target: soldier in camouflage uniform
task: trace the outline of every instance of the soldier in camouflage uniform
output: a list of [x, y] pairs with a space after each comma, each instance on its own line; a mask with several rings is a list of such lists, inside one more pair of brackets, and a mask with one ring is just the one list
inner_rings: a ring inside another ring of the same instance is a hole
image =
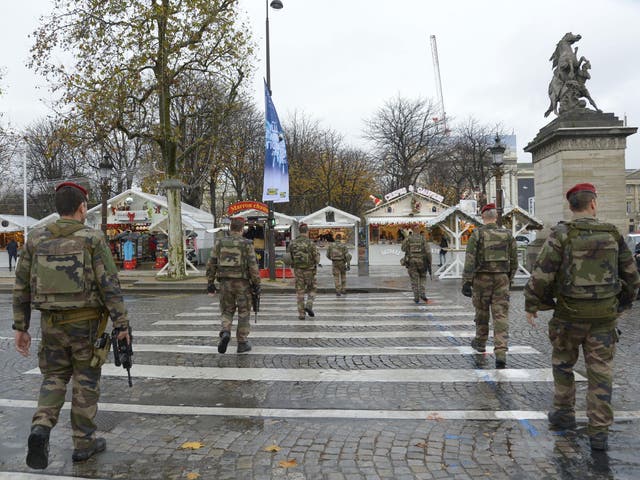
[[303, 223], [299, 225], [299, 236], [292, 241], [289, 247], [289, 251], [291, 258], [291, 262], [294, 269], [298, 316], [301, 320], [305, 318], [305, 312], [311, 317], [315, 316], [313, 309], [313, 303], [315, 299], [317, 287], [317, 266], [320, 260], [320, 254], [315, 244], [309, 239], [308, 232], [308, 226]]
[[497, 227], [497, 212], [495, 204], [491, 203], [482, 207], [481, 214], [484, 225], [474, 230], [468, 242], [466, 250], [462, 292], [465, 296], [472, 297], [475, 313], [476, 334], [470, 345], [478, 352], [485, 352], [489, 331], [490, 308], [493, 317], [495, 368], [505, 368], [508, 348], [508, 340], [509, 286], [518, 268], [516, 242], [509, 230]]
[[406, 253], [400, 263], [407, 268], [410, 277], [414, 301], [417, 305], [421, 299], [428, 304], [429, 300], [426, 294], [426, 274], [431, 271], [432, 256], [431, 251], [428, 243], [425, 239], [419, 232], [419, 228], [415, 227], [411, 235], [404, 239], [401, 245], [401, 250]]
[[36, 413], [33, 417], [26, 462], [33, 469], [43, 469], [48, 466], [49, 431], [56, 425], [65, 397], [68, 382], [72, 378], [73, 388], [71, 412], [71, 425], [74, 448], [72, 461], [83, 461], [106, 448], [106, 440], [95, 437], [96, 427], [94, 420], [97, 410], [101, 369], [106, 353], [101, 359], [95, 356], [94, 343], [106, 327], [107, 315], [111, 317], [119, 339], [129, 341], [127, 312], [122, 297], [116, 268], [103, 234], [84, 225], [87, 211], [87, 190], [73, 182], [64, 182], [56, 187], [55, 200], [56, 208], [61, 218], [47, 227], [33, 230], [29, 235], [16, 269], [16, 278], [13, 295], [15, 346], [20, 355], [28, 356], [31, 340], [29, 332], [32, 307], [41, 311], [41, 343], [38, 352], [39, 367], [43, 376]]
[[329, 246], [326, 253], [327, 258], [332, 261], [332, 271], [336, 292], [336, 296], [346, 295], [346, 274], [347, 270], [350, 270], [350, 262], [352, 257], [347, 246], [342, 239], [328, 245]]
[[548, 335], [552, 345], [552, 364], [555, 390], [552, 410], [547, 417], [551, 425], [560, 428], [575, 428], [575, 388], [573, 368], [578, 359], [580, 345], [584, 354], [588, 380], [587, 401], [588, 431], [592, 450], [607, 450], [608, 428], [613, 423], [613, 411], [611, 405], [613, 360], [617, 338], [616, 322], [620, 312], [630, 307], [640, 285], [640, 278], [631, 253], [615, 226], [596, 220], [596, 189], [592, 184], [584, 183], [573, 187], [566, 194], [573, 216], [571, 222], [559, 222], [551, 231], [537, 259], [530, 278], [525, 288], [525, 307], [528, 322], [534, 327], [538, 311], [554, 309], [554, 314], [549, 323]]
[[258, 265], [252, 242], [242, 237], [245, 220], [238, 217], [231, 220], [230, 229], [231, 235], [217, 240], [207, 265], [208, 292], [213, 295], [216, 291], [214, 280], [218, 280], [220, 284], [220, 310], [222, 317], [222, 323], [218, 348], [218, 353], [225, 353], [231, 336], [231, 328], [236, 307], [238, 311], [237, 342], [237, 353], [243, 353], [251, 350], [251, 346], [248, 340], [250, 329], [251, 289], [260, 290], [260, 277]]

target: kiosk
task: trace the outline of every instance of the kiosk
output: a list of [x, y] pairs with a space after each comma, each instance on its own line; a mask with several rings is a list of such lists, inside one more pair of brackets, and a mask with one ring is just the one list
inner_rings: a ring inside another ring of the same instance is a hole
[[357, 265], [358, 261], [358, 226], [360, 222], [360, 218], [331, 206], [327, 206], [300, 219], [300, 223], [306, 223], [309, 228], [309, 236], [311, 240], [315, 241], [320, 251], [321, 258], [320, 265], [331, 265], [332, 262], [326, 256], [326, 252], [329, 244], [338, 240], [344, 240], [352, 256], [351, 265]]

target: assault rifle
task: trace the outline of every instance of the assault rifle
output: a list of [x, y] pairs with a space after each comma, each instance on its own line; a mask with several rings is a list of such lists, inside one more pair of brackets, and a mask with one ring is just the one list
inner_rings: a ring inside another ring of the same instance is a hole
[[122, 365], [123, 368], [127, 370], [128, 382], [129, 387], [132, 387], [132, 380], [130, 371], [132, 366], [132, 358], [133, 354], [132, 345], [132, 339], [133, 341], [131, 326], [128, 327], [129, 337], [129, 343], [124, 339], [119, 341], [117, 337], [121, 330], [116, 327], [112, 332], [111, 339], [113, 350], [115, 367]]
[[257, 315], [259, 311], [260, 307], [260, 293], [261, 295], [260, 286], [258, 285], [252, 285], [251, 288], [252, 306], [254, 313], [254, 323], [257, 323]]

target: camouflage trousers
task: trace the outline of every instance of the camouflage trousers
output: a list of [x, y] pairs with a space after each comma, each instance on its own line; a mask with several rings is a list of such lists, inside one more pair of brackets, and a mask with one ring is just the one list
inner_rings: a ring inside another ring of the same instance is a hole
[[298, 268], [294, 269], [296, 294], [297, 298], [297, 307], [299, 316], [304, 316], [305, 314], [304, 308], [312, 309], [314, 301], [316, 296], [317, 284], [316, 268], [306, 269]]
[[582, 347], [587, 373], [588, 382], [586, 411], [589, 422], [588, 427], [589, 436], [599, 432], [606, 432], [613, 421], [613, 411], [611, 406], [613, 365], [617, 335], [614, 322], [608, 320], [602, 324], [587, 322], [574, 322], [564, 321], [554, 317], [549, 323], [549, 336], [552, 346], [552, 365], [555, 389], [553, 403], [554, 409], [574, 412], [576, 391], [573, 368], [578, 359], [580, 346]]
[[419, 299], [426, 296], [426, 277], [427, 273], [425, 268], [421, 265], [416, 265], [410, 264], [407, 268], [411, 283], [413, 294], [414, 301], [419, 301]]
[[238, 315], [238, 324], [236, 334], [237, 341], [241, 343], [246, 342], [250, 331], [251, 298], [250, 281], [245, 279], [221, 279], [220, 299], [221, 325], [222, 331], [231, 331], [233, 321], [233, 317], [237, 307]]
[[336, 293], [346, 294], [346, 278], [347, 272], [346, 268], [347, 266], [345, 262], [341, 261], [336, 261], [332, 263], [332, 271]]
[[475, 273], [473, 280], [473, 305], [475, 309], [476, 341], [481, 346], [485, 346], [488, 338], [490, 313], [493, 318], [494, 340], [494, 354], [496, 359], [505, 360], [508, 347], [509, 325], [508, 325], [510, 277], [505, 273]]
[[41, 425], [52, 428], [57, 424], [60, 411], [64, 403], [68, 383], [72, 378], [72, 400], [70, 416], [74, 448], [88, 448], [93, 444], [96, 428], [94, 421], [97, 411], [97, 405], [100, 393], [101, 368], [94, 368], [90, 366], [93, 350], [93, 345], [97, 332], [99, 319], [55, 325], [51, 320], [51, 313], [42, 310], [41, 331], [42, 338], [38, 353], [39, 367], [43, 376], [38, 402], [38, 406], [32, 420], [32, 425]]

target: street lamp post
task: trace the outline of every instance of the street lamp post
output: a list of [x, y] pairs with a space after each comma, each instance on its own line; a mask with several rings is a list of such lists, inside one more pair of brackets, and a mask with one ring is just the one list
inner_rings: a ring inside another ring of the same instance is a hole
[[103, 158], [99, 166], [99, 174], [101, 181], [101, 230], [106, 237], [107, 225], [107, 204], [109, 188], [109, 180], [113, 167], [110, 156], [108, 154], [103, 156]]
[[[274, 233], [275, 219], [273, 209], [273, 201], [267, 201], [268, 213], [266, 233], [266, 240], [269, 274], [270, 280], [276, 280], [275, 257], [275, 238]], [[283, 5], [282, 1], [278, 0], [265, 0], [266, 12], [266, 76], [267, 87], [270, 95], [272, 94], [271, 88], [270, 67], [270, 42], [269, 19], [269, 7], [278, 10], [282, 9]]]
[[502, 228], [503, 198], [502, 186], [503, 166], [503, 160], [505, 149], [506, 149], [504, 145], [500, 143], [500, 138], [497, 133], [494, 140], [494, 144], [490, 149], [492, 156], [492, 161], [494, 169], [494, 174], [496, 181], [496, 195], [497, 225]]

